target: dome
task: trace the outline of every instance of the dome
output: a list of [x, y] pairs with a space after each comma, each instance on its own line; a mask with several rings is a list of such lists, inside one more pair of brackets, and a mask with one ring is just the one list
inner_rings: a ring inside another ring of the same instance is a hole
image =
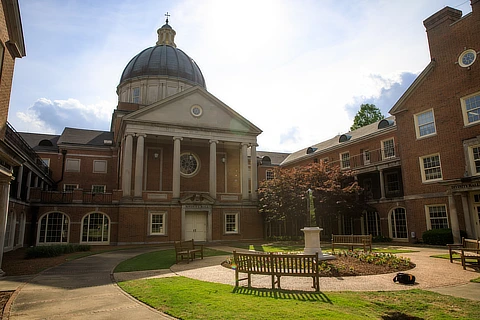
[[130, 79], [142, 77], [152, 77], [152, 76], [173, 78], [187, 82], [193, 85], [198, 85], [204, 88], [206, 87], [204, 78], [197, 64], [186, 54], [181, 50], [177, 48], [174, 42], [175, 31], [168, 24], [168, 22], [157, 31], [159, 38], [157, 45], [144, 50], [131, 59], [125, 68], [122, 74], [119, 85]]

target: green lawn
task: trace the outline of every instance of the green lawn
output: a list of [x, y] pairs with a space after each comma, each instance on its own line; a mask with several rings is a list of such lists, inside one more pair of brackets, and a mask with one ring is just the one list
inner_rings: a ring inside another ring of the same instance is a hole
[[[122, 262], [115, 268], [114, 272], [120, 272], [141, 271], [148, 270], [169, 269], [172, 265], [176, 263], [175, 254], [175, 249], [169, 249], [167, 250], [161, 250], [147, 253], [139, 255], [135, 257]], [[204, 257], [213, 256], [224, 255], [228, 255], [232, 253], [206, 248], [204, 248]]]
[[[260, 252], [286, 252], [303, 251], [304, 247], [304, 243], [294, 242], [277, 242], [265, 244], [256, 244], [238, 243], [232, 244], [232, 246], [244, 249], [254, 250]], [[371, 248], [373, 252], [384, 253], [390, 253], [394, 254], [399, 253], [403, 253], [416, 252], [415, 250], [397, 249], [394, 247], [379, 247], [375, 248]], [[321, 244], [322, 251], [329, 252], [331, 251], [331, 244], [325, 245]], [[346, 250], [349, 248], [339, 246], [340, 250]], [[364, 250], [362, 249], [355, 249], [358, 250]]]
[[460, 319], [478, 319], [480, 307], [480, 302], [450, 297], [427, 291], [419, 290], [413, 290], [390, 292], [335, 292], [319, 293], [261, 289], [237, 288], [227, 285], [200, 281], [183, 277], [166, 278], [128, 281], [119, 283], [120, 287], [136, 298], [153, 307], [174, 317], [184, 319], [318, 319]]

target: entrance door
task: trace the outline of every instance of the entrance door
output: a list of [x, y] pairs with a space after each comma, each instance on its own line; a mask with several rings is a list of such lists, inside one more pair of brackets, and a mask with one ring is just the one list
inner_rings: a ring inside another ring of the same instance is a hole
[[207, 212], [185, 212], [185, 240], [189, 240], [192, 239], [196, 241], [207, 241], [207, 216], [208, 216]]

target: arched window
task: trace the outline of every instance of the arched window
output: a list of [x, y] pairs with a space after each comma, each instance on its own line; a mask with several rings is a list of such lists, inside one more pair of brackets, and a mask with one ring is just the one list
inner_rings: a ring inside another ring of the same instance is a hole
[[105, 244], [109, 243], [110, 221], [109, 217], [102, 213], [98, 212], [94, 212], [89, 214], [83, 218], [82, 225], [82, 231], [81, 242], [94, 243], [100, 243]]
[[406, 212], [404, 208], [399, 207], [392, 210], [390, 214], [390, 225], [391, 237], [394, 239], [406, 239], [408, 238], [407, 229]]
[[38, 238], [38, 244], [63, 243], [68, 243], [69, 221], [69, 217], [63, 213], [59, 212], [50, 212], [41, 217], [39, 225]]

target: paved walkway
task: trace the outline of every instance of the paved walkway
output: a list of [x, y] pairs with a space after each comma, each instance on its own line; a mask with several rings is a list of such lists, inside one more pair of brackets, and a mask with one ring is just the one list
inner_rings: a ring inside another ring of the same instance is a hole
[[[171, 270], [163, 270], [112, 274], [114, 267], [122, 261], [145, 252], [159, 250], [159, 248], [145, 248], [114, 251], [78, 259], [50, 269], [34, 277], [8, 277], [0, 278], [0, 286], [2, 290], [11, 289], [16, 291], [6, 308], [5, 319], [111, 319], [119, 320], [126, 319], [173, 319], [141, 303], [124, 293], [114, 282], [132, 279], [173, 276], [184, 276], [201, 280], [234, 285], [234, 271], [220, 266], [227, 256], [207, 257], [202, 260], [196, 260], [188, 264], [184, 263], [172, 266]], [[416, 276], [417, 284], [409, 286], [393, 283], [394, 274], [355, 277], [333, 278], [320, 278], [321, 292], [338, 291], [372, 291], [405, 290], [416, 288], [429, 290], [444, 294], [480, 301], [480, 284], [468, 282], [480, 274], [471, 270], [464, 271], [458, 262], [452, 264], [446, 259], [429, 258], [431, 255], [446, 253], [445, 249], [409, 248], [404, 249], [420, 250], [418, 252], [399, 254], [410, 258], [418, 267], [408, 271]], [[284, 277], [282, 281], [282, 289], [312, 291], [310, 278]], [[270, 288], [269, 277], [253, 275], [252, 286]], [[231, 252], [234, 248], [218, 246], [214, 248]]]

